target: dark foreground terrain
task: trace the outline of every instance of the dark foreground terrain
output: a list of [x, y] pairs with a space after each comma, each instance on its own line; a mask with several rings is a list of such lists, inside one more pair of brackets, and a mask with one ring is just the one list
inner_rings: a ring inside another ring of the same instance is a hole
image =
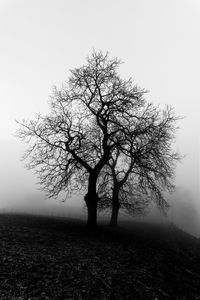
[[139, 224], [135, 223], [134, 228], [114, 230], [102, 226], [97, 233], [86, 232], [83, 222], [56, 218], [26, 215], [0, 215], [0, 299], [53, 299], [84, 299], [88, 300], [105, 299], [200, 299], [200, 251], [199, 240], [173, 227]]

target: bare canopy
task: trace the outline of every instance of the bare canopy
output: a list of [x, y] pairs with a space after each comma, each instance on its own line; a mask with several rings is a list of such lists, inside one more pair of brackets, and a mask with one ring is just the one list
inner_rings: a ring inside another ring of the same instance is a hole
[[[161, 164], [155, 157], [155, 151], [163, 151], [163, 158], [168, 156], [167, 148], [162, 147], [164, 143], [160, 143], [161, 147], [152, 148], [158, 141], [164, 139], [168, 135], [170, 141], [171, 127], [163, 123], [157, 124], [156, 112], [152, 104], [148, 104], [144, 98], [145, 91], [133, 84], [132, 79], [126, 80], [121, 79], [117, 72], [120, 62], [117, 58], [109, 59], [108, 54], [94, 51], [87, 59], [87, 64], [79, 68], [72, 70], [68, 82], [59, 90], [55, 87], [50, 103], [50, 112], [44, 116], [38, 114], [34, 120], [22, 120], [18, 134], [21, 139], [27, 141], [30, 145], [23, 158], [28, 159], [27, 168], [35, 168], [42, 188], [46, 191], [49, 197], [57, 196], [62, 192], [70, 193], [82, 188], [83, 177], [87, 182], [87, 191], [85, 198], [88, 211], [88, 226], [95, 227], [97, 223], [97, 203], [99, 199], [97, 191], [97, 182], [100, 172], [111, 161], [115, 151], [120, 151], [128, 160], [136, 162], [140, 172], [146, 172], [157, 164], [157, 171]], [[161, 129], [163, 125], [167, 128], [164, 133]], [[169, 171], [172, 162], [169, 155]], [[154, 159], [150, 159], [151, 154], [154, 150]], [[145, 180], [151, 181], [150, 177], [145, 176]], [[150, 140], [155, 141], [149, 145]]]
[[173, 109], [167, 106], [163, 111], [149, 103], [136, 123], [132, 124], [132, 119], [129, 120], [129, 127], [126, 142], [126, 147], [122, 146], [117, 148], [112, 152], [111, 157], [106, 166], [101, 172], [98, 183], [98, 189], [100, 198], [99, 207], [101, 209], [112, 207], [112, 213], [110, 225], [117, 226], [117, 218], [120, 207], [129, 213], [134, 215], [140, 213], [144, 213], [153, 200], [164, 213], [169, 206], [163, 195], [163, 191], [172, 191], [174, 188], [173, 179], [175, 168], [175, 164], [180, 158], [179, 154], [172, 150], [172, 141], [174, 140], [176, 127], [175, 126], [176, 122], [179, 118], [175, 116]]

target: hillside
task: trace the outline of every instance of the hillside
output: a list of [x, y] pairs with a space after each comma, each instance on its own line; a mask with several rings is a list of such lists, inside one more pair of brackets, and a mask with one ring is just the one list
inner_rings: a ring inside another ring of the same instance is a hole
[[162, 225], [154, 225], [138, 223], [128, 224], [122, 223], [120, 229], [114, 230], [102, 225], [96, 233], [86, 232], [84, 222], [70, 219], [25, 215], [10, 214], [0, 214], [0, 299], [43, 299], [47, 300], [66, 299], [84, 299], [88, 300], [101, 299], [200, 299], [200, 244], [198, 239], [187, 234], [172, 226]]

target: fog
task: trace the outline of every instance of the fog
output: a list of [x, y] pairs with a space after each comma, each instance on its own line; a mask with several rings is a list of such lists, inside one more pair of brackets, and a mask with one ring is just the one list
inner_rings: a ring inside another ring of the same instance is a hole
[[82, 65], [85, 61], [86, 56], [91, 53], [93, 48], [109, 51], [111, 57], [119, 57], [123, 62], [120, 71], [122, 77], [132, 77], [138, 85], [148, 90], [147, 99], [163, 107], [168, 104], [174, 107], [177, 115], [186, 117], [179, 121], [176, 142], [174, 146], [181, 154], [185, 156], [181, 163], [177, 165], [175, 182], [177, 187], [176, 192], [168, 197], [171, 205], [170, 219], [186, 230], [200, 237], [199, 169], [200, 165], [199, 152], [199, 99], [200, 39], [200, 4], [198, 0], [181, 0], [173, 1], [151, 0], [123, 0], [97, 1], [90, 0], [84, 1], [78, 0], [72, 1], [56, 0], [1, 0], [0, 5], [0, 99], [1, 103], [0, 116], [0, 206], [2, 210], [27, 209], [38, 213], [43, 211], [49, 213], [75, 215], [85, 217], [83, 196], [75, 196], [64, 203], [57, 199], [47, 200], [42, 192], [38, 190], [37, 179], [33, 173], [24, 168], [24, 164], [20, 159], [26, 147], [14, 135], [18, 127], [15, 121], [33, 117], [36, 112], [48, 113], [48, 101], [53, 85], [60, 86], [69, 77], [69, 70]]

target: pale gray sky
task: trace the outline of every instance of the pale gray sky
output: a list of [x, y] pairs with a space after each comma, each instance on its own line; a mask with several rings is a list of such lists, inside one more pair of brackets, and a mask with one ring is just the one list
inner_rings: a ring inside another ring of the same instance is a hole
[[17, 139], [12, 136], [17, 128], [15, 119], [29, 118], [37, 112], [46, 112], [48, 108], [48, 100], [53, 85], [59, 86], [68, 78], [69, 70], [82, 65], [86, 57], [94, 48], [98, 50], [109, 51], [111, 57], [118, 57], [124, 61], [120, 71], [123, 77], [133, 77], [136, 83], [150, 91], [148, 99], [161, 105], [168, 104], [174, 106], [178, 115], [187, 116], [179, 124], [181, 128], [178, 132], [176, 147], [186, 157], [177, 169], [176, 183], [194, 192], [197, 199], [199, 180], [199, 122], [200, 36], [200, 0], [192, 0], [80, 0], [0, 0], [0, 99], [1, 103], [0, 120], [0, 202], [4, 201], [8, 195], [12, 198], [18, 195], [22, 198], [34, 192], [36, 188], [35, 184], [36, 180], [32, 174], [24, 170], [19, 158], [24, 148]]

